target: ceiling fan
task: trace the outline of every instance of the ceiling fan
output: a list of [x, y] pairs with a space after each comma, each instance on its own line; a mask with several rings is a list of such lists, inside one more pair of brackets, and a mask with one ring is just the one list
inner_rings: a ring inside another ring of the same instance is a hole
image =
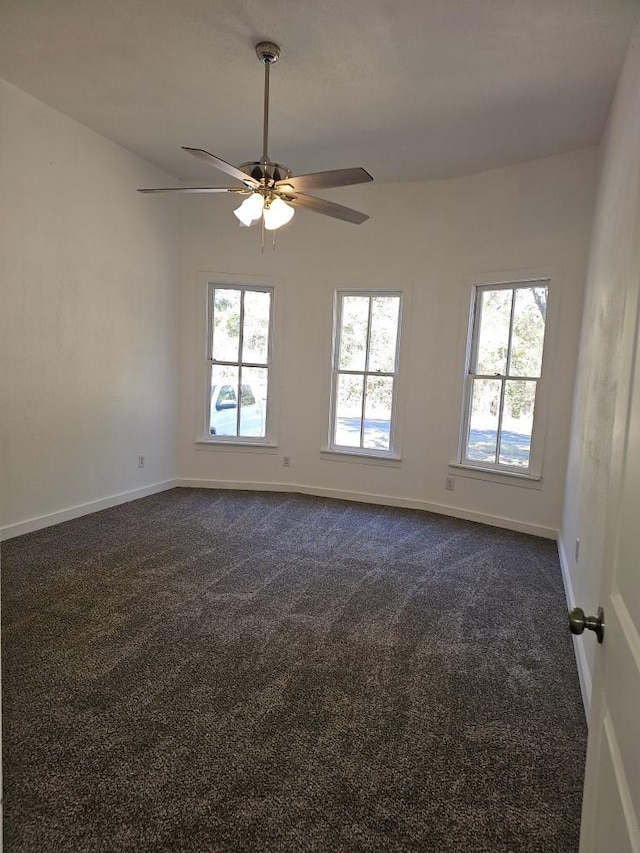
[[367, 182], [374, 179], [365, 169], [359, 167], [318, 172], [304, 175], [292, 176], [288, 168], [271, 160], [268, 155], [269, 85], [270, 68], [280, 57], [280, 47], [272, 42], [262, 41], [255, 46], [256, 53], [265, 68], [263, 141], [263, 154], [259, 161], [244, 163], [237, 167], [202, 149], [182, 147], [187, 152], [237, 180], [243, 186], [233, 187], [178, 187], [139, 189], [143, 193], [179, 192], [184, 193], [233, 193], [247, 196], [234, 213], [242, 225], [249, 226], [254, 222], [262, 221], [264, 246], [264, 229], [274, 231], [291, 220], [294, 214], [294, 208], [298, 207], [356, 224], [361, 224], [369, 218], [366, 214], [333, 202], [306, 194], [306, 190], [318, 190]]

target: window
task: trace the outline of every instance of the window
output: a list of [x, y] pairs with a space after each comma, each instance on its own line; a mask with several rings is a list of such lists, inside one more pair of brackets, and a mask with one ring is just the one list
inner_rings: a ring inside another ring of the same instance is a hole
[[264, 441], [267, 436], [273, 289], [243, 285], [226, 285], [209, 283], [209, 325], [208, 350], [207, 417], [206, 432], [223, 440]]
[[393, 449], [394, 408], [398, 370], [399, 334], [401, 311], [401, 293], [338, 292], [336, 295], [330, 438], [330, 448], [349, 452], [391, 456]]
[[545, 279], [536, 281], [476, 286], [474, 298], [471, 339], [468, 353], [460, 462], [482, 468], [526, 474], [535, 474], [532, 464], [535, 430], [534, 424], [539, 383], [542, 371], [549, 282]]

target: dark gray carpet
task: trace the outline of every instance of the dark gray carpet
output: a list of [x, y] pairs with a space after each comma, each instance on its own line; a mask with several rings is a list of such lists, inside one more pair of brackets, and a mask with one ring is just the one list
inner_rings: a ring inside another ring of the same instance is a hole
[[294, 495], [177, 489], [15, 539], [2, 546], [5, 848], [9, 853], [156, 851], [436, 851], [440, 853], [573, 853], [577, 848], [586, 731], [554, 542], [429, 514]]

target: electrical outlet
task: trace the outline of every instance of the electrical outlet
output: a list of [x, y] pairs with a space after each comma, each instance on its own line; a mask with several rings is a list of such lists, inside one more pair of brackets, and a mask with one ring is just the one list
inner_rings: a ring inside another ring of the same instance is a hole
[[451, 476], [447, 477], [446, 476], [445, 485], [445, 489], [449, 491], [454, 491], [455, 489], [455, 478]]
[[143, 455], [139, 455], [138, 458], [138, 467], [140, 468], [144, 468], [145, 466], [145, 456]]
[[580, 549], [580, 539], [576, 537], [575, 544], [575, 562], [578, 562]]
[[289, 456], [284, 456], [283, 459], [283, 467], [290, 467], [291, 462]]

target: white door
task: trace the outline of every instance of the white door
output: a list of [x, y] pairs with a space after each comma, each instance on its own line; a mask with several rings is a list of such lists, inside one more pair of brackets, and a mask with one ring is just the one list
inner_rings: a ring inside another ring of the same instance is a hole
[[[629, 380], [630, 393], [617, 413], [617, 436], [614, 441], [611, 511], [608, 516], [605, 550], [606, 557], [600, 603], [604, 609], [604, 642], [597, 646], [589, 734], [581, 835], [580, 853], [640, 853], [640, 479], [640, 344], [638, 340], [637, 306], [633, 306], [633, 318], [627, 318], [626, 337], [632, 371]], [[589, 635], [584, 641], [596, 640], [595, 635]]]

